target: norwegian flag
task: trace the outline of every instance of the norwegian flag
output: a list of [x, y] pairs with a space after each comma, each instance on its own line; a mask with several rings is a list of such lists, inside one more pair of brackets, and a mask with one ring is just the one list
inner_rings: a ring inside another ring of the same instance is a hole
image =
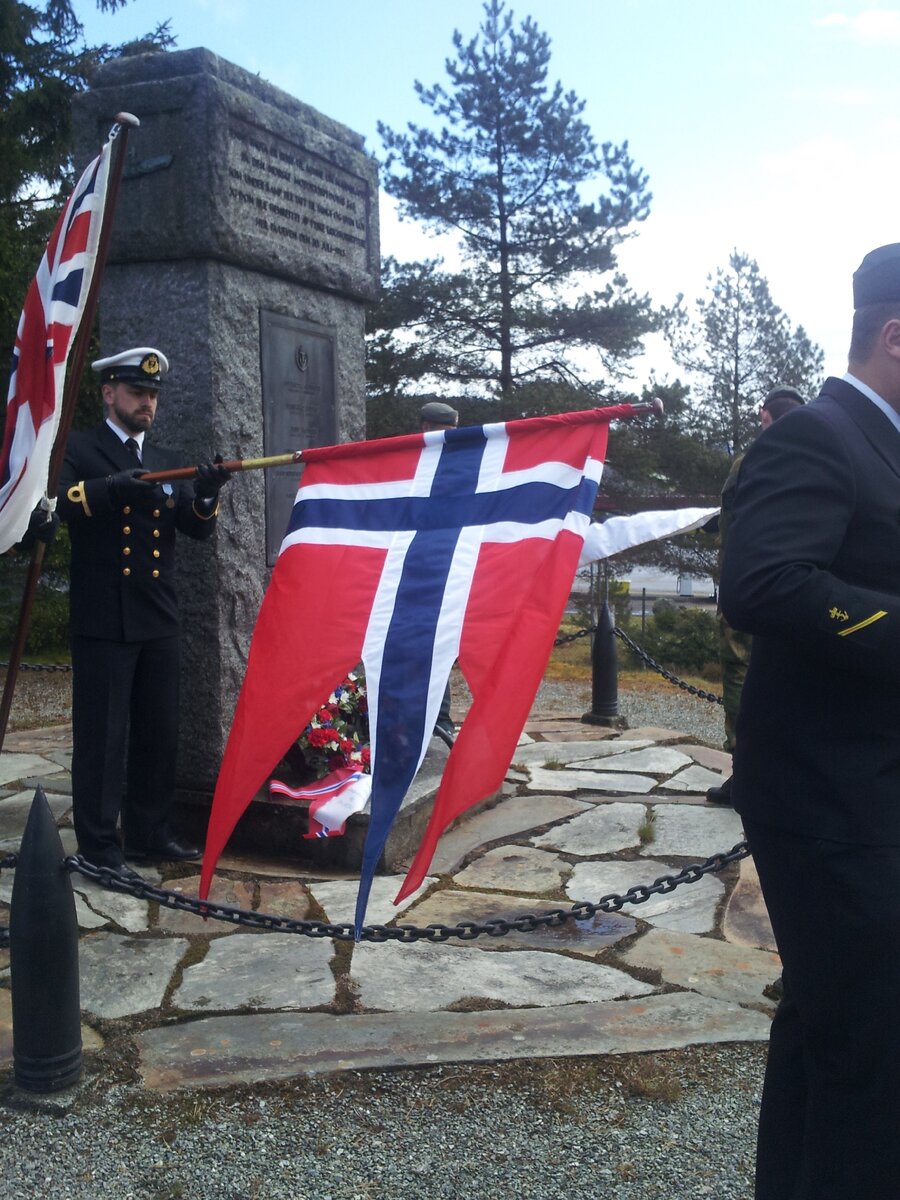
[[27, 293], [16, 336], [7, 403], [7, 413], [0, 462], [0, 554], [6, 551], [24, 536], [33, 509], [46, 493], [51, 455], [61, 414], [61, 400], [69, 351], [82, 316], [96, 260], [105, 202], [111, 142], [107, 143], [82, 174], [57, 223], [35, 277]]
[[274, 779], [269, 782], [269, 790], [271, 794], [285, 797], [291, 800], [308, 800], [308, 831], [303, 837], [310, 839], [344, 835], [347, 818], [365, 808], [371, 793], [371, 776], [353, 767], [346, 766], [338, 768], [313, 784], [301, 787], [294, 787]]
[[634, 415], [630, 405], [309, 450], [292, 517], [254, 631], [246, 673], [213, 799], [199, 895], [207, 897], [215, 864], [241, 814], [334, 685], [362, 660], [367, 682], [371, 744], [371, 816], [364, 850], [356, 918], [357, 935], [363, 922], [370, 885], [394, 819], [425, 754], [452, 665], [457, 659], [474, 699], [448, 759], [428, 829], [397, 899], [411, 893], [424, 877], [440, 834], [459, 814], [500, 787], [543, 674], [571, 587], [602, 470], [610, 419]]

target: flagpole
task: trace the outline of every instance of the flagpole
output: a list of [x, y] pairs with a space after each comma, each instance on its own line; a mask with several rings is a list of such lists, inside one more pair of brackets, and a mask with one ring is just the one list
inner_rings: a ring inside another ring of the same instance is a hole
[[[60, 408], [60, 417], [48, 472], [47, 497], [55, 497], [64, 460], [67, 440], [70, 432], [98, 301], [100, 288], [111, 236], [112, 220], [115, 211], [124, 164], [129, 130], [140, 125], [139, 119], [130, 113], [117, 113], [107, 141], [118, 141], [114, 160], [111, 164], [97, 253], [93, 273], [74, 344]], [[41, 572], [46, 549], [46, 544], [38, 539], [34, 545], [23, 591], [18, 621], [11, 649], [0, 707], [0, 752], [3, 747], [15, 688], [27, 638], [36, 588]]]
[[131, 113], [116, 113], [115, 122], [110, 131], [108, 140], [117, 142], [115, 161], [111, 165], [97, 255], [83, 314], [73, 348], [70, 366], [64, 390], [60, 420], [51, 458], [48, 479], [48, 496], [55, 496], [65, 456], [68, 437], [74, 417], [77, 398], [93, 327], [112, 231], [113, 218], [117, 204], [127, 148], [129, 130], [140, 125], [139, 119]]
[[[259, 458], [224, 460], [216, 464], [232, 474], [259, 469], [268, 469], [296, 464], [303, 461], [304, 450]], [[141, 480], [150, 483], [160, 483], [191, 479], [197, 475], [198, 469], [196, 465], [141, 474]], [[662, 416], [664, 409], [662, 400], [655, 398], [651, 403], [628, 406], [630, 410], [624, 417], [648, 415]]]
[[[283, 454], [251, 459], [238, 459], [217, 461], [216, 465], [222, 467], [231, 474], [258, 469], [267, 469], [301, 463], [304, 451], [300, 450]], [[163, 483], [194, 478], [198, 472], [198, 467], [194, 465], [141, 474], [141, 480], [148, 483]]]

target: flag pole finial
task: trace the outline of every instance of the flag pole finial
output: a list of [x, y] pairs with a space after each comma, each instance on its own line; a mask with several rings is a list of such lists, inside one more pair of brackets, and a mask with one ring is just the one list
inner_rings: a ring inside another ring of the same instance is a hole
[[140, 126], [140, 119], [133, 114], [124, 111], [116, 114], [115, 121], [108, 134], [108, 140], [115, 140], [121, 131], [122, 126], [127, 126], [131, 128], [136, 128]]

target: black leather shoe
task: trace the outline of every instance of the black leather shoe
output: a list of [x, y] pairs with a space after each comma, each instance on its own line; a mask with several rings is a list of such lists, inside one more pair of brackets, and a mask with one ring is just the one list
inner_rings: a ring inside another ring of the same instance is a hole
[[434, 735], [440, 738], [451, 750], [455, 742], [456, 728], [453, 722], [446, 718], [439, 718], [434, 727]]
[[93, 862], [84, 855], [78, 855], [84, 865], [94, 870], [107, 872], [112, 876], [128, 883], [140, 882], [144, 884], [146, 880], [124, 862], [116, 864]]
[[763, 988], [763, 993], [766, 997], [776, 1001], [782, 1000], [784, 996], [784, 992], [783, 975], [779, 977]]
[[720, 785], [709, 788], [706, 793], [706, 800], [710, 803], [722, 806], [732, 806], [731, 790], [732, 784], [732, 777], [728, 777]]
[[125, 863], [123, 863], [119, 866], [111, 869], [111, 873], [116, 877], [128, 883], [145, 882], [142, 876]]
[[150, 846], [144, 847], [137, 847], [126, 845], [124, 851], [125, 858], [131, 861], [142, 861], [150, 859], [164, 861], [188, 861], [200, 858], [202, 853], [199, 848], [181, 843], [172, 836]]

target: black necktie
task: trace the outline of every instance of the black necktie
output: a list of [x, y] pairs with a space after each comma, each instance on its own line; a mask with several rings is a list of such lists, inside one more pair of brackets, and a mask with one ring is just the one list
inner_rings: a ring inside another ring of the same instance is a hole
[[125, 440], [124, 444], [128, 451], [136, 460], [140, 465], [141, 459], [138, 443], [134, 438], [130, 437]]

